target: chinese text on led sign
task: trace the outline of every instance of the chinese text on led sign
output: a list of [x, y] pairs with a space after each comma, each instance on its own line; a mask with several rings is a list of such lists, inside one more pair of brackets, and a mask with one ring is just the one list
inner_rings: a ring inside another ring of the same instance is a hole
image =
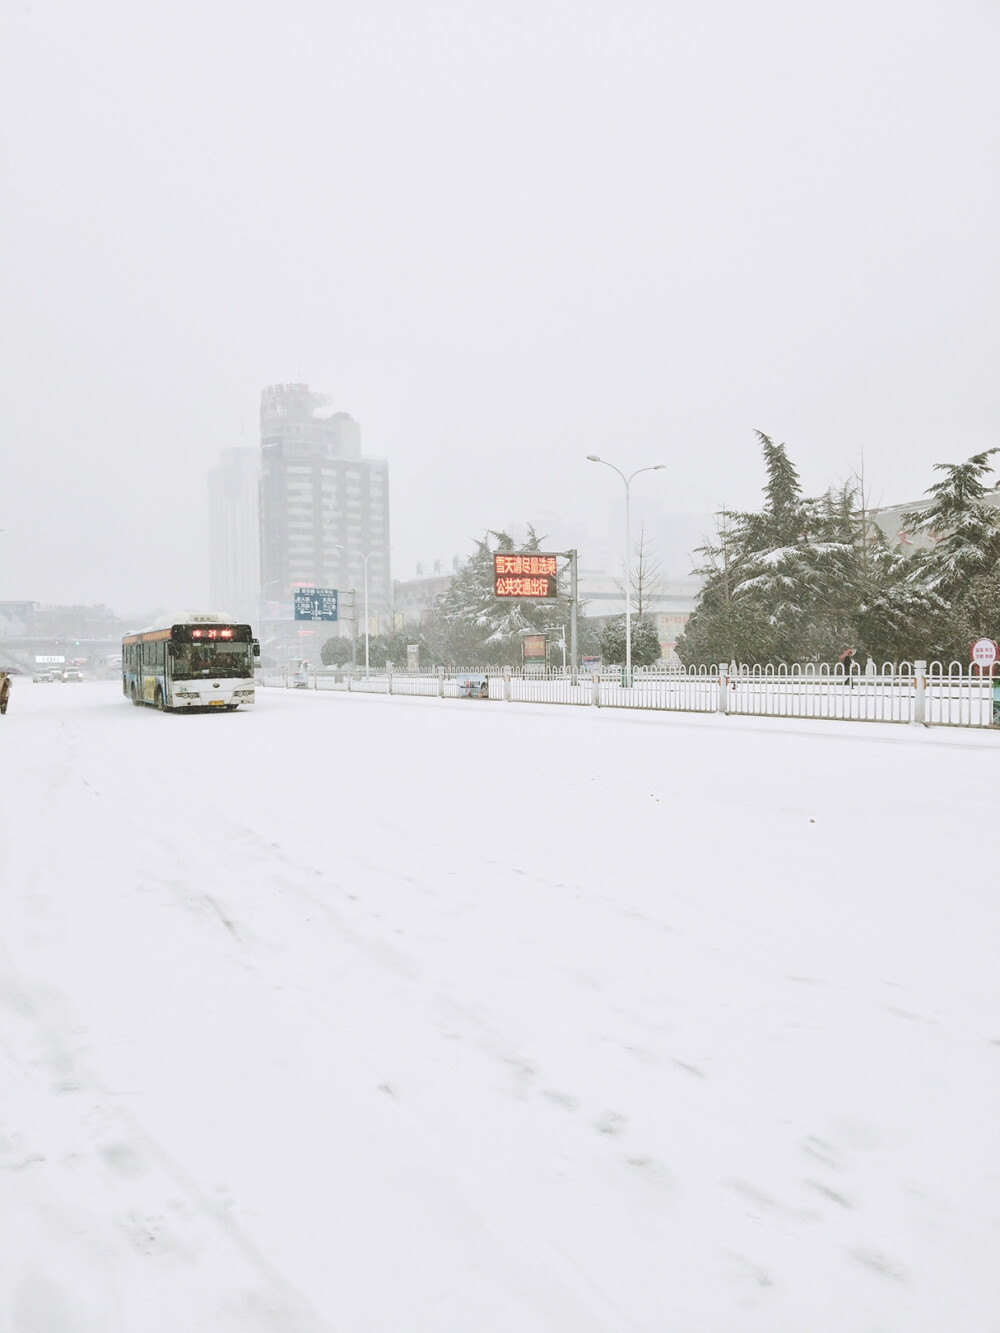
[[494, 593], [499, 597], [534, 598], [553, 598], [557, 596], [557, 557], [553, 555], [527, 554], [494, 554]]

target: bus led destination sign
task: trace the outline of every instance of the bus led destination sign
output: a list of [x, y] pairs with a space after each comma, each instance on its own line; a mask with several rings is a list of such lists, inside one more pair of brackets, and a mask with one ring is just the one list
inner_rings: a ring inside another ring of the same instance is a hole
[[556, 555], [528, 554], [494, 554], [494, 592], [497, 597], [514, 598], [555, 598], [557, 594], [557, 559]]

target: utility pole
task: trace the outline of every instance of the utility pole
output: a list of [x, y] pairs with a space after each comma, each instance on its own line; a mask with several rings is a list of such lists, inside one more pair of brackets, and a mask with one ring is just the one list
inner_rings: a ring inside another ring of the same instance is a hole
[[569, 563], [570, 579], [570, 659], [571, 683], [576, 685], [579, 665], [578, 654], [578, 628], [577, 624], [578, 608], [578, 553], [575, 548], [565, 552], [556, 552], [558, 557], [567, 559]]

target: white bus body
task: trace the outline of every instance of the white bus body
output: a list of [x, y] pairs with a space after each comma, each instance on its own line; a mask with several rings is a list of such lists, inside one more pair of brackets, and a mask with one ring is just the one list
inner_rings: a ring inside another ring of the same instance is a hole
[[200, 615], [160, 628], [152, 628], [124, 636], [122, 648], [122, 693], [136, 705], [152, 706], [165, 711], [232, 711], [255, 703], [254, 665], [260, 649], [249, 625], [237, 624], [217, 615]]

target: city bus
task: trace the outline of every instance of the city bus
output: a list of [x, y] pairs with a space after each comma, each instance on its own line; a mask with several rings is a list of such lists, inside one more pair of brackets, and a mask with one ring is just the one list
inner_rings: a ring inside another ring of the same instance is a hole
[[260, 649], [248, 624], [237, 624], [217, 615], [191, 616], [187, 621], [124, 635], [122, 643], [122, 693], [136, 705], [146, 705], [166, 711], [204, 710], [232, 711], [255, 702], [254, 668]]

